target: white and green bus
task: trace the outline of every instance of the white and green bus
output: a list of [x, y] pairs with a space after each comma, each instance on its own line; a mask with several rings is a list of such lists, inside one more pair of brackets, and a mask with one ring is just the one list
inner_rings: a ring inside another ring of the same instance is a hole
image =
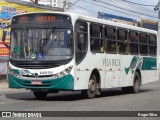
[[[61, 91], [81, 91], [82, 94], [88, 98], [93, 98], [97, 95], [100, 95], [101, 90], [109, 88], [121, 87], [124, 92], [131, 92], [135, 93], [139, 92], [141, 84], [142, 85], [153, 82], [158, 80], [158, 65], [157, 54], [158, 56], [157, 32], [155, 31], [142, 28], [100, 19], [71, 13], [64, 13], [55, 12], [51, 13], [32, 13], [17, 15], [12, 18], [11, 25], [11, 45], [7, 46], [10, 50], [10, 55], [8, 71], [8, 76], [9, 88], [23, 88], [32, 90], [36, 98], [45, 98], [48, 93], [55, 93]], [[4, 31], [3, 41], [5, 45], [5, 29]]]

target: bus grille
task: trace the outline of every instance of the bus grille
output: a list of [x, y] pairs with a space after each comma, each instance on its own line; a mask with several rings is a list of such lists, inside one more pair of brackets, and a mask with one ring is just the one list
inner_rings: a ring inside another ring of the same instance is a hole
[[18, 61], [14, 62], [16, 61], [10, 61], [11, 64], [15, 66], [20, 68], [31, 69], [43, 69], [52, 68], [60, 66], [59, 64], [50, 62], [29, 62], [25, 61], [27, 62], [20, 61], [16, 62]]
[[69, 63], [72, 59], [73, 58], [65, 60], [51, 61], [21, 61], [23, 60], [19, 61], [15, 60], [10, 60], [10, 63], [16, 67], [28, 69], [44, 69], [58, 67], [61, 65], [63, 65]]

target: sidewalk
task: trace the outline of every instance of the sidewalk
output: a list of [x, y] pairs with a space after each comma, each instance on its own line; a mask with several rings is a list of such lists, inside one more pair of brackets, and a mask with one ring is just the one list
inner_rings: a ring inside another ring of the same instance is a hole
[[8, 83], [6, 79], [2, 80], [0, 80], [0, 90], [4, 89], [8, 89]]
[[6, 75], [0, 75], [0, 91], [3, 89], [8, 89], [8, 81], [6, 79]]

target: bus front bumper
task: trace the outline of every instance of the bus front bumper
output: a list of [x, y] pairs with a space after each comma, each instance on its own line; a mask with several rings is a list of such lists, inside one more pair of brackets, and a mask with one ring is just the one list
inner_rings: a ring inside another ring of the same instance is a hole
[[33, 81], [39, 81], [37, 80], [28, 80], [25, 78], [23, 79], [15, 77], [12, 75], [8, 74], [8, 78], [9, 88], [19, 88], [34, 89], [46, 89], [50, 90], [48, 89], [64, 90], [74, 90], [74, 79], [72, 75], [70, 74], [67, 75], [60, 78], [54, 79], [49, 78], [51, 79], [49, 79], [39, 80], [41, 84], [33, 84]]

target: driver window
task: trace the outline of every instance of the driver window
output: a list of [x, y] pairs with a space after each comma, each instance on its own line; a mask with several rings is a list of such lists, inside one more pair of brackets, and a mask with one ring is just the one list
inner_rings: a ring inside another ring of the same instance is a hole
[[78, 64], [82, 61], [85, 56], [87, 52], [88, 44], [88, 27], [87, 22], [77, 21], [75, 25], [75, 32], [76, 46], [75, 50], [76, 54], [76, 63]]

